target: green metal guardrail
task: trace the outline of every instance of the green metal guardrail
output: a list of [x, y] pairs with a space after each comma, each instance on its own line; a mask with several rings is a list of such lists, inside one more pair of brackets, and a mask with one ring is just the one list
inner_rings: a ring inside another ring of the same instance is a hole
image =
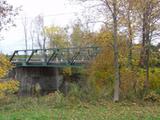
[[11, 63], [15, 65], [17, 67], [67, 67], [65, 66], [76, 67], [81, 66], [86, 64], [90, 62], [89, 61], [95, 58], [98, 53], [99, 53], [100, 49], [99, 47], [81, 47], [77, 48], [60, 48], [46, 49], [42, 49], [24, 50], [16, 50], [10, 58]]

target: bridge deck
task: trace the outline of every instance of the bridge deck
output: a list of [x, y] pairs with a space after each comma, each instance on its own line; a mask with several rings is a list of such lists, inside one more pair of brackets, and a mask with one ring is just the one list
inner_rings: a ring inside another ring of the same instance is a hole
[[99, 52], [99, 47], [84, 47], [82, 48], [60, 48], [46, 49], [42, 50], [44, 49], [25, 50], [18, 50], [14, 51], [13, 55], [11, 56], [10, 60], [12, 64], [16, 65], [16, 67], [66, 67], [64, 66], [76, 67], [84, 65], [89, 63], [89, 61], [93, 60]]

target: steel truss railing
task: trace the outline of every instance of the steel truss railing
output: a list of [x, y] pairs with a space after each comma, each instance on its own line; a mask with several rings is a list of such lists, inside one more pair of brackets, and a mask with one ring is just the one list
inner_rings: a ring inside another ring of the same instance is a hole
[[90, 61], [94, 59], [97, 55], [99, 53], [100, 49], [99, 47], [82, 47], [76, 48], [76, 47], [74, 48], [60, 48], [46, 49], [42, 49], [24, 50], [18, 50], [14, 51], [13, 55], [10, 58], [11, 63], [15, 64], [17, 66], [32, 66], [39, 67], [44, 66], [49, 67], [56, 66], [60, 67], [60, 66], [64, 67], [65, 66], [77, 66], [86, 64]]

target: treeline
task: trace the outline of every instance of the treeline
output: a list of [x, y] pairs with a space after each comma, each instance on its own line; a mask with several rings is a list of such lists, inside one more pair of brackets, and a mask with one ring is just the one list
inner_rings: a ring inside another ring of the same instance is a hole
[[[40, 15], [35, 18], [28, 27], [26, 18], [23, 19], [23, 23], [26, 49], [28, 49], [30, 45], [32, 49], [37, 48], [45, 49], [46, 48], [71, 47], [94, 46], [100, 46], [102, 50], [95, 60], [91, 63], [87, 69], [82, 72], [86, 78], [85, 86], [83, 86], [77, 92], [83, 91], [81, 97], [90, 95], [99, 98], [113, 98], [114, 101], [119, 101], [120, 98], [129, 98], [127, 99], [136, 98], [151, 98], [156, 95], [160, 94], [160, 46], [159, 39], [160, 31], [159, 27], [160, 23], [160, 2], [156, 0], [94, 0], [76, 0], [76, 2], [81, 2], [85, 6], [87, 13], [92, 13], [84, 15], [85, 19], [75, 21], [75, 23], [69, 26], [65, 27], [60, 27], [55, 25], [45, 26], [43, 16]], [[98, 23], [103, 23], [100, 25], [100, 29], [93, 30], [92, 27]], [[6, 9], [10, 12], [15, 11], [12, 9]], [[1, 7], [5, 3], [0, 3]], [[7, 11], [5, 16], [8, 16]]]
[[[77, 0], [84, 5], [88, 12], [93, 13], [90, 15], [88, 14], [83, 16], [90, 19], [85, 19], [85, 23], [80, 21], [76, 22], [75, 24], [70, 27], [63, 28], [55, 26], [44, 27], [42, 17], [39, 16], [37, 20], [38, 26], [39, 28], [36, 36], [40, 35], [41, 37], [35, 37], [38, 42], [39, 47], [43, 48], [48, 47], [62, 47], [85, 46], [91, 46], [95, 45], [100, 46], [104, 49], [102, 52], [93, 63], [89, 69], [88, 75], [89, 86], [95, 87], [95, 91], [104, 91], [101, 89], [111, 89], [106, 91], [110, 91], [113, 96], [113, 101], [118, 101], [120, 97], [132, 96], [138, 95], [142, 97], [150, 90], [155, 90], [159, 91], [159, 80], [160, 76], [159, 71], [160, 54], [159, 47], [159, 39], [160, 11], [159, 13], [160, 6], [160, 2], [156, 0], [101, 0], [94, 1], [82, 0], [84, 1]], [[98, 22], [102, 22], [100, 30], [97, 31], [91, 30], [91, 26]], [[42, 44], [40, 44], [40, 38], [42, 39]], [[45, 44], [47, 40], [49, 41], [47, 45]]]

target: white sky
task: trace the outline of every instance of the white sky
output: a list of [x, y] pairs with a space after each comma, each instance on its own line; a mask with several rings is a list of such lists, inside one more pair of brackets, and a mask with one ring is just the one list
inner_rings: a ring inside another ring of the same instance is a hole
[[[44, 21], [46, 25], [53, 24], [64, 26], [74, 21], [76, 17], [75, 14], [81, 11], [79, 6], [72, 5], [68, 2], [67, 1], [69, 0], [8, 0], [9, 3], [16, 7], [18, 6], [22, 6], [23, 12], [20, 13], [24, 15], [30, 20], [34, 19], [34, 17], [40, 14], [44, 16]], [[24, 35], [21, 17], [23, 16], [21, 15], [19, 15], [15, 22], [17, 26], [13, 28], [13, 27], [9, 30], [0, 34], [2, 34], [5, 40], [0, 41], [0, 51], [2, 52], [9, 53], [9, 54], [18, 49], [23, 49], [25, 48], [24, 39]]]

